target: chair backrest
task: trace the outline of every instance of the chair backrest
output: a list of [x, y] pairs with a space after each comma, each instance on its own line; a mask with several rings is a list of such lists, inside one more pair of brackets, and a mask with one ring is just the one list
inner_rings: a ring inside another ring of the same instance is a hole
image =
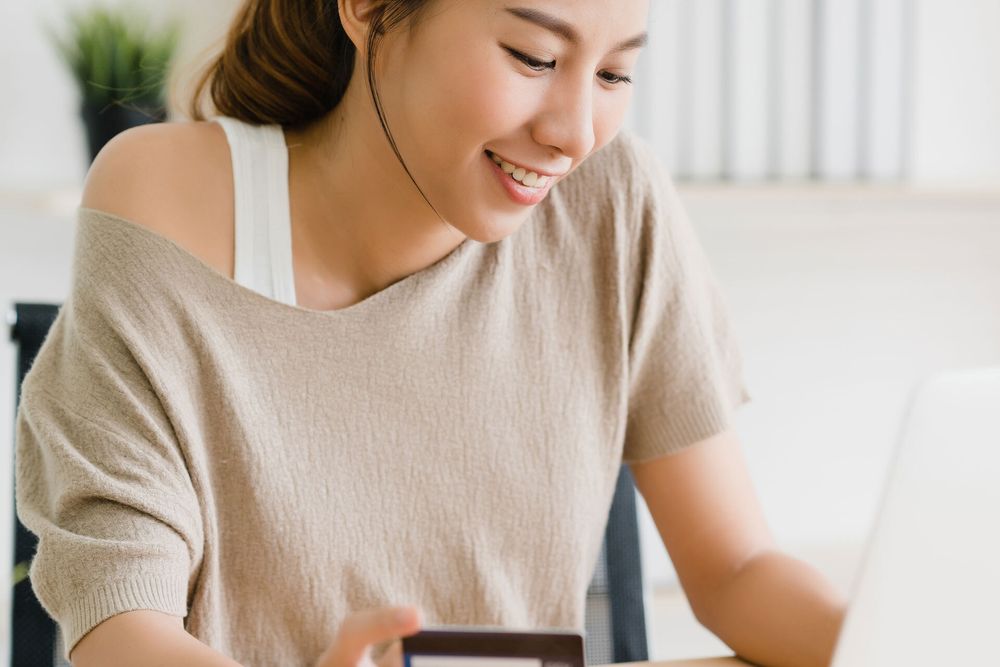
[[[587, 592], [585, 623], [586, 627], [585, 647], [587, 664], [647, 661], [648, 657], [644, 600], [634, 482], [628, 466], [621, 466], [599, 559]], [[64, 665], [58, 645], [58, 628], [41, 606], [34, 595], [27, 578], [14, 588], [12, 667], [35, 667], [39, 665]], [[40, 303], [15, 303], [11, 312], [11, 338], [18, 346], [18, 372], [15, 411], [19, 405], [21, 384], [59, 311], [60, 305]], [[17, 530], [15, 542], [15, 563], [28, 562], [36, 550], [37, 537], [25, 528], [15, 516]]]
[[[64, 664], [60, 656], [55, 656], [57, 627], [34, 595], [29, 579], [25, 578], [12, 588], [11, 667], [34, 667]], [[15, 394], [15, 415], [20, 403], [21, 384], [58, 313], [59, 306], [54, 304], [26, 303], [15, 303], [9, 312], [10, 336], [17, 346], [17, 378]], [[17, 517], [15, 508], [14, 564], [27, 564], [34, 555], [37, 545], [37, 537], [23, 526]]]
[[585, 650], [587, 665], [648, 661], [648, 650], [639, 535], [634, 482], [627, 464], [620, 468], [606, 529], [601, 553], [587, 593]]

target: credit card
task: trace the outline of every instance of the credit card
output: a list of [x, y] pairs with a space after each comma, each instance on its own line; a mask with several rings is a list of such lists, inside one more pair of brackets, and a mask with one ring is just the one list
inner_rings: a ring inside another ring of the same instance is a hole
[[401, 639], [404, 667], [584, 667], [584, 642], [582, 633], [563, 630], [548, 630], [530, 631], [468, 626], [440, 626], [426, 629]]

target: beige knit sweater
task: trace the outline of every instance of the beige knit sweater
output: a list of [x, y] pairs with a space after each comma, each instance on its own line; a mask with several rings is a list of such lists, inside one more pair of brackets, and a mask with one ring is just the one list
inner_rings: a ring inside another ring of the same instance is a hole
[[319, 312], [274, 301], [229, 279], [167, 239], [133, 223], [95, 210], [80, 208], [70, 293], [24, 384], [16, 425], [16, 497], [18, 517], [40, 540], [29, 574], [36, 596], [62, 627], [68, 653], [95, 624], [127, 610], [152, 609], [183, 617], [189, 633], [246, 666], [310, 665], [328, 644], [348, 611], [409, 602], [423, 607], [427, 623], [583, 629], [585, 594], [597, 558], [619, 464], [671, 453], [726, 428], [736, 407], [749, 399], [741, 378], [740, 356], [719, 290], [668, 175], [646, 144], [625, 130], [554, 188], [519, 231], [494, 244], [466, 241], [444, 259], [345, 309]]

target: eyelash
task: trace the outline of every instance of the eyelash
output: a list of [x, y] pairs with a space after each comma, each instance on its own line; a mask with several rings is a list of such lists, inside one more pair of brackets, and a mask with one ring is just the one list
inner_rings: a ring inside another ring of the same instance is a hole
[[[537, 71], [541, 71], [545, 69], [554, 69], [556, 62], [552, 61], [547, 62], [539, 61], [508, 47], [504, 47], [507, 52], [513, 57], [532, 69]], [[604, 72], [614, 77], [614, 80], [602, 79], [605, 83], [613, 85], [622, 84], [628, 85], [633, 83], [632, 77], [615, 75], [609, 72]]]

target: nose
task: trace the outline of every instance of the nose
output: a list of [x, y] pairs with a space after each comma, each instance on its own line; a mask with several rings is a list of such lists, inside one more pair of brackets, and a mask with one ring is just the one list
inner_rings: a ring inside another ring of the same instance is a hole
[[541, 145], [553, 147], [574, 160], [581, 160], [591, 152], [595, 144], [594, 118], [593, 107], [593, 84], [589, 77], [567, 77], [548, 89], [544, 104], [539, 111], [533, 126], [533, 139]]

